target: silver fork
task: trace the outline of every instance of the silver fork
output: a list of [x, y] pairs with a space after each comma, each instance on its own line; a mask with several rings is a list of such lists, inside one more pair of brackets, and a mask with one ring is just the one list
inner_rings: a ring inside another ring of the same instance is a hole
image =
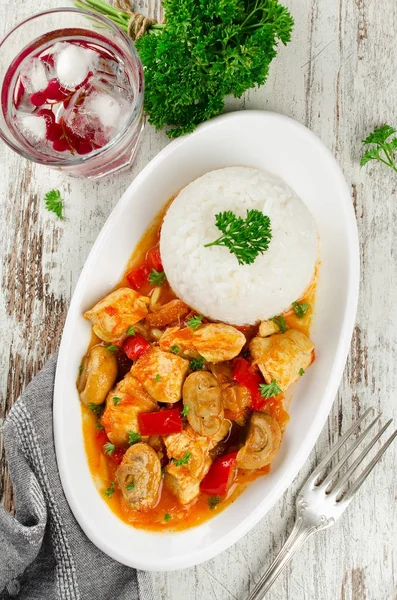
[[356, 493], [389, 446], [397, 435], [397, 430], [391, 435], [355, 481], [349, 485], [349, 481], [366, 456], [392, 422], [392, 418], [383, 426], [347, 469], [344, 474], [337, 478], [339, 471], [380, 419], [381, 415], [376, 416], [331, 470], [327, 475], [327, 470], [331, 465], [332, 459], [351, 435], [357, 431], [360, 425], [369, 414], [374, 412], [374, 408], [369, 408], [335, 445], [308, 478], [296, 500], [296, 520], [292, 531], [278, 555], [259, 581], [249, 596], [248, 600], [262, 600], [281, 572], [304, 543], [312, 534], [332, 526], [349, 505]]

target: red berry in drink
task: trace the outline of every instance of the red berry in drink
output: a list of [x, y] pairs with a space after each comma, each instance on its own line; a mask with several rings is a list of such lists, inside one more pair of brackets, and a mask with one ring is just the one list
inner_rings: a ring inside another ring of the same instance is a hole
[[14, 103], [16, 108], [18, 108], [20, 104], [24, 94], [25, 90], [23, 84], [21, 80], [19, 80], [14, 92]]
[[54, 123], [48, 127], [46, 133], [46, 137], [48, 141], [54, 142], [62, 137], [63, 133], [63, 131], [62, 126], [56, 123]]
[[58, 139], [53, 142], [53, 149], [59, 152], [63, 152], [70, 149], [70, 147], [66, 139], [64, 138], [60, 139]]
[[84, 155], [89, 153], [93, 150], [92, 146], [89, 142], [85, 141], [80, 141], [76, 146], [76, 152], [80, 155]]
[[49, 53], [43, 56], [39, 56], [39, 59], [50, 67], [54, 67], [55, 61], [54, 62], [54, 57], [52, 53]]
[[46, 92], [44, 91], [40, 91], [34, 93], [30, 95], [30, 100], [33, 105], [37, 107], [41, 106], [46, 103], [47, 98], [46, 96]]
[[68, 95], [72, 93], [72, 92], [65, 89], [66, 88], [61, 87], [60, 83], [55, 79], [50, 80], [46, 89], [43, 93], [45, 94], [48, 100], [63, 101]]
[[41, 109], [35, 113], [39, 116], [43, 116], [45, 120], [46, 123], [47, 135], [49, 130], [55, 122], [55, 116], [53, 112], [49, 109]]

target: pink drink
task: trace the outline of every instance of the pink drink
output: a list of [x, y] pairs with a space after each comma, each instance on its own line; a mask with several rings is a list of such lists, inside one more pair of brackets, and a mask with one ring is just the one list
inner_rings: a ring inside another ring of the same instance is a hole
[[13, 138], [24, 154], [38, 162], [62, 168], [71, 174], [97, 177], [130, 164], [142, 128], [143, 74], [139, 59], [124, 52], [114, 42], [97, 31], [81, 28], [70, 28], [47, 33], [34, 40], [19, 53], [9, 66], [5, 74], [1, 91], [2, 116]]

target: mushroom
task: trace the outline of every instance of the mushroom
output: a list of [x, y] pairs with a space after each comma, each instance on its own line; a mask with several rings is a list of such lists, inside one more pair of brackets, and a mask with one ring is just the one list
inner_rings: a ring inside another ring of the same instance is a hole
[[153, 508], [157, 504], [160, 489], [161, 479], [161, 467], [160, 460], [155, 450], [145, 443], [137, 443], [129, 448], [124, 455], [123, 459], [116, 471], [116, 479], [125, 500], [133, 509], [143, 511]]
[[271, 463], [278, 451], [281, 443], [282, 437], [280, 428], [278, 423], [272, 416], [259, 412], [253, 412], [251, 419], [248, 434], [245, 444], [239, 451], [237, 455], [236, 463], [239, 468], [248, 469], [254, 469], [261, 468]]
[[98, 405], [104, 402], [108, 393], [113, 386], [116, 379], [118, 370], [116, 358], [113, 353], [107, 351], [105, 347], [101, 345], [93, 346], [83, 360], [80, 374], [77, 381], [77, 387], [82, 403], [86, 405], [90, 404], [94, 404]]
[[217, 433], [220, 428], [224, 418], [224, 413], [221, 390], [215, 377], [207, 371], [197, 371], [188, 376], [183, 386], [183, 403], [188, 409], [187, 418], [191, 426], [195, 432], [202, 436], [212, 436]]

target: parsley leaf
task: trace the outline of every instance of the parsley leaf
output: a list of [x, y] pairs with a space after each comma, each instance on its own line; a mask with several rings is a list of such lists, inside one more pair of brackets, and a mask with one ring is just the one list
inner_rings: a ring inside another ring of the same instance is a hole
[[282, 393], [282, 390], [279, 388], [275, 379], [274, 378], [270, 384], [260, 384], [259, 389], [260, 387], [260, 393], [263, 398], [269, 399], [278, 395]]
[[200, 356], [196, 359], [192, 359], [189, 364], [190, 369], [194, 371], [201, 370], [203, 369], [205, 360], [202, 356]]
[[113, 397], [113, 402], [114, 406], [117, 406], [122, 399], [119, 397]]
[[45, 204], [47, 210], [55, 213], [59, 217], [57, 218], [63, 219], [63, 200], [61, 196], [60, 191], [54, 189], [48, 192], [47, 192], [44, 198]]
[[126, 486], [126, 490], [130, 491], [131, 490], [135, 488], [135, 483], [132, 482]]
[[130, 445], [134, 444], [140, 440], [141, 439], [141, 435], [140, 434], [135, 432], [129, 431], [128, 434], [128, 442]]
[[104, 443], [103, 450], [105, 454], [110, 456], [114, 453], [115, 449], [115, 445], [110, 442]]
[[395, 134], [397, 130], [386, 124], [377, 128], [365, 138], [362, 142], [365, 146], [371, 146], [365, 150], [360, 162], [361, 167], [365, 166], [369, 161], [376, 160], [393, 169], [397, 173], [397, 167], [394, 158], [394, 154], [397, 149], [397, 137], [389, 139], [391, 135]]
[[203, 316], [204, 315], [195, 315], [190, 318], [186, 322], [189, 327], [194, 330], [202, 324]]
[[214, 496], [209, 497], [208, 502], [209, 508], [213, 510], [221, 501], [222, 500], [220, 496], [218, 495]]
[[112, 344], [106, 347], [106, 351], [112, 352], [116, 352], [120, 349], [118, 347]]
[[114, 493], [115, 491], [115, 483], [113, 480], [110, 484], [110, 485], [104, 493], [105, 496], [110, 498]]
[[305, 374], [305, 371], [302, 367], [299, 371], [299, 375], [302, 376]]
[[182, 466], [188, 464], [189, 461], [191, 457], [191, 453], [190, 452], [186, 452], [186, 454], [182, 457], [179, 459], [173, 459], [175, 463], [176, 466]]
[[296, 301], [292, 303], [292, 305], [295, 315], [299, 318], [303, 318], [306, 314], [309, 308], [309, 304], [308, 304], [304, 302], [298, 302]]
[[282, 333], [283, 333], [287, 330], [287, 326], [286, 321], [283, 315], [279, 315], [277, 316], [270, 319], [270, 320], [274, 322], [279, 328]]
[[176, 345], [175, 345], [171, 347], [171, 352], [177, 354], [180, 352], [180, 348]]
[[167, 279], [166, 275], [164, 271], [158, 271], [154, 269], [153, 268], [148, 277], [148, 279], [151, 285], [161, 286], [165, 283]]
[[156, 375], [154, 379], [155, 382], [157, 383], [161, 381], [161, 377], [159, 373], [156, 373]]
[[99, 418], [102, 413], [103, 409], [103, 405], [99, 405], [92, 403], [91, 402], [88, 406], [89, 409], [94, 413], [97, 418]]
[[103, 430], [105, 429], [103, 425], [99, 422], [98, 422], [95, 427], [95, 429], [99, 430]]
[[126, 335], [129, 336], [134, 336], [135, 334], [135, 328], [131, 326], [127, 331]]
[[167, 512], [164, 516], [164, 520], [167, 524], [170, 521], [171, 517], [172, 516], [168, 513]]
[[181, 410], [181, 415], [185, 417], [187, 416], [189, 411], [189, 407], [188, 405], [184, 405], [182, 412]]
[[239, 264], [249, 264], [253, 263], [259, 254], [263, 254], [268, 248], [272, 237], [270, 218], [257, 209], [247, 210], [246, 220], [237, 216], [231, 211], [225, 211], [215, 215], [215, 221], [217, 228], [224, 234], [213, 242], [204, 245], [204, 247], [216, 246], [217, 245], [227, 247], [231, 253], [235, 254]]

